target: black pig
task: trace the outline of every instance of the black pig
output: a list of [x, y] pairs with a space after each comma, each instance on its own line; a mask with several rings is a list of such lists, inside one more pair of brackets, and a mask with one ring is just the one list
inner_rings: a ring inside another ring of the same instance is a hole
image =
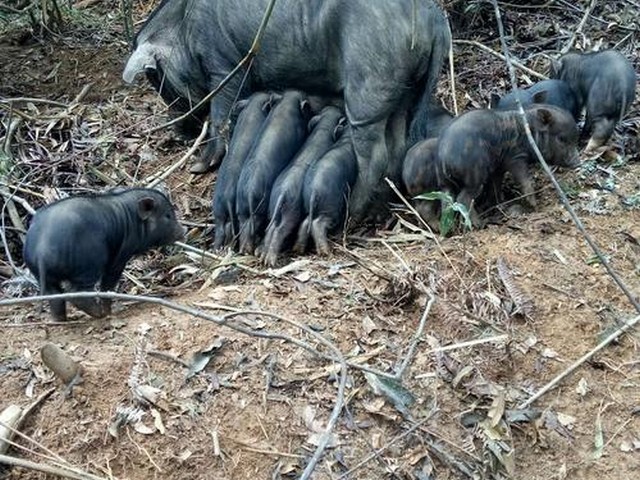
[[427, 110], [426, 131], [426, 135], [425, 139], [428, 139], [438, 137], [441, 133], [454, 119], [454, 115], [441, 105], [437, 104], [431, 104]]
[[307, 170], [305, 177], [303, 191], [304, 208], [306, 213], [306, 217], [299, 229], [295, 250], [299, 252], [305, 252], [310, 234], [313, 238], [318, 254], [326, 254], [330, 251], [327, 235], [338, 230], [343, 226], [346, 216], [348, 197], [358, 175], [358, 165], [350, 136], [350, 131], [346, 130], [330, 150]]
[[420, 121], [410, 122], [409, 135], [406, 128], [409, 114], [421, 119], [435, 88], [442, 65], [450, 46], [450, 36], [446, 17], [434, 0], [278, 0], [260, 42], [260, 48], [252, 63], [233, 78], [226, 78], [250, 49], [269, 0], [165, 0], [161, 1], [134, 38], [134, 50], [127, 62], [123, 75], [124, 81], [131, 82], [136, 74], [144, 72], [168, 104], [177, 103], [177, 109], [185, 110], [201, 100], [224, 80], [228, 83], [203, 107], [210, 112], [211, 129], [208, 147], [195, 170], [202, 171], [221, 160], [225, 150], [227, 117], [237, 94], [244, 98], [256, 91], [278, 89], [300, 89], [310, 94], [343, 97], [359, 164], [359, 177], [352, 196], [352, 204], [363, 217], [368, 213], [370, 204], [386, 186], [382, 178], [390, 172], [399, 171], [408, 135], [416, 141], [425, 137]]
[[302, 193], [306, 170], [312, 165], [330, 149], [335, 142], [336, 130], [343, 113], [338, 108], [329, 106], [324, 108], [319, 115], [313, 117], [309, 123], [310, 134], [303, 146], [291, 163], [278, 177], [272, 189], [269, 207], [270, 222], [267, 229], [263, 251], [263, 261], [270, 266], [274, 266], [283, 245], [298, 228], [304, 216]]
[[534, 104], [546, 104], [553, 105], [566, 110], [570, 112], [576, 121], [579, 119], [580, 111], [580, 107], [574, 93], [567, 82], [561, 80], [551, 79], [538, 82], [525, 89], [517, 89], [513, 91], [501, 98], [497, 95], [493, 94], [491, 97], [491, 108], [503, 110], [513, 110], [517, 109], [516, 97], [519, 97], [521, 103], [524, 109]]
[[284, 170], [301, 147], [307, 135], [307, 126], [310, 115], [310, 108], [302, 93], [297, 91], [286, 91], [281, 100], [270, 112], [259, 137], [254, 144], [246, 160], [239, 178], [236, 195], [236, 211], [239, 223], [240, 239], [240, 251], [244, 253], [253, 253], [256, 245], [262, 235], [267, 222], [270, 194], [274, 183], [279, 174]]
[[213, 212], [215, 223], [215, 233], [214, 248], [218, 249], [227, 244], [233, 245], [238, 235], [238, 224], [235, 207], [237, 184], [245, 161], [255, 141], [259, 136], [266, 119], [274, 103], [278, 97], [263, 93], [256, 93], [247, 100], [239, 102], [237, 108], [241, 109], [228, 149], [216, 180], [213, 198]]
[[[474, 206], [490, 185], [501, 186], [504, 172], [510, 172], [515, 182], [519, 184], [526, 201], [534, 209], [536, 205], [533, 182], [528, 166], [533, 153], [528, 142], [519, 111], [475, 110], [458, 117], [439, 137], [437, 157], [439, 190], [447, 190], [457, 194], [457, 201], [465, 205], [469, 210], [472, 222], [476, 226], [482, 225]], [[577, 149], [578, 133], [576, 124], [569, 112], [556, 106], [533, 106], [525, 112], [534, 138], [541, 152], [548, 163], [566, 167], [575, 167], [578, 163], [578, 153]]]
[[635, 99], [636, 74], [630, 62], [619, 52], [612, 50], [606, 50], [599, 52], [566, 54], [551, 64], [551, 76], [567, 82], [576, 95], [580, 106], [586, 108], [586, 119], [583, 134], [592, 135], [585, 150], [590, 151], [606, 143], [612, 134], [616, 123], [621, 120]]
[[[42, 208], [37, 211], [27, 233], [24, 249], [24, 257], [29, 269], [39, 281], [42, 295], [61, 293], [65, 291], [94, 291], [97, 285], [99, 291], [108, 291], [114, 289], [129, 259], [151, 248], [169, 244], [183, 237], [186, 230], [177, 222], [173, 207], [165, 195], [155, 190], [143, 188], [130, 188], [92, 196], [67, 198]], [[111, 310], [111, 300], [105, 299], [80, 298], [70, 301], [77, 307], [92, 316], [99, 318], [109, 315]], [[62, 300], [51, 300], [50, 305], [53, 318], [58, 321], [66, 320], [66, 302]]]

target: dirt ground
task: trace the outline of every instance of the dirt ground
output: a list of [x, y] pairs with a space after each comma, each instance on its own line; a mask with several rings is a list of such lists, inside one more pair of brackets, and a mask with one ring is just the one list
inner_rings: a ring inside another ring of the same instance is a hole
[[[542, 173], [538, 173], [539, 210], [498, 220], [485, 229], [443, 239], [431, 236], [405, 207], [394, 210], [396, 220], [383, 228], [359, 230], [336, 242], [331, 256], [284, 257], [278, 269], [265, 269], [253, 257], [204, 255], [173, 246], [131, 261], [118, 291], [150, 296], [199, 311], [202, 315], [157, 304], [118, 301], [112, 319], [97, 322], [74, 310], [67, 324], [52, 324], [39, 304], [0, 307], [0, 411], [13, 404], [25, 407], [49, 389], [54, 391], [33, 409], [20, 429], [30, 440], [18, 438], [8, 454], [39, 463], [67, 462], [102, 479], [238, 479], [298, 478], [311, 457], [339, 395], [340, 369], [319, 336], [332, 343], [352, 365], [347, 370], [343, 409], [314, 479], [410, 479], [507, 478], [533, 480], [570, 479], [640, 479], [640, 344], [636, 328], [610, 344], [529, 407], [521, 404], [637, 313], [594, 256]], [[60, 194], [99, 190], [118, 184], [139, 185], [177, 161], [190, 148], [168, 129], [150, 135], [146, 130], [167, 120], [163, 103], [143, 80], [131, 88], [120, 81], [128, 50], [114, 1], [89, 7], [59, 38], [34, 38], [14, 24], [0, 40], [0, 98], [31, 97], [35, 100], [18, 104], [24, 119], [10, 140], [13, 168], [0, 170], [0, 186], [36, 208]], [[578, 171], [556, 173], [586, 228], [637, 299], [640, 291], [640, 118], [637, 99], [601, 158], [586, 158]], [[504, 6], [503, 16], [514, 54], [526, 66], [544, 73], [547, 55], [555, 55], [576, 31], [589, 2], [557, 2], [541, 7]], [[598, 2], [576, 38], [580, 49], [618, 47], [639, 69], [637, 21], [640, 9], [635, 1]], [[508, 82], [503, 61], [472, 45], [459, 43], [454, 50], [458, 106], [462, 110], [487, 106], [490, 91], [503, 92]], [[210, 251], [210, 200], [216, 174], [194, 177], [180, 168], [165, 183], [189, 231], [186, 243]], [[499, 52], [492, 9], [475, 2], [447, 2], [456, 39], [475, 41]], [[84, 366], [83, 383], [67, 390], [43, 363], [38, 350], [47, 342], [55, 343]], [[3, 233], [14, 263], [20, 268], [23, 233], [30, 217], [21, 203], [2, 197]], [[36, 293], [21, 271], [14, 271], [4, 249], [0, 261], [3, 299]], [[59, 478], [22, 467], [0, 467], [0, 479]], [[407, 358], [412, 359], [400, 386], [362, 371], [362, 365], [393, 375]], [[254, 333], [249, 336], [219, 323], [229, 312], [245, 312], [225, 321]], [[426, 323], [413, 357], [408, 355], [426, 309]], [[439, 96], [452, 108], [447, 79], [439, 85]], [[7, 139], [8, 109], [0, 109], [2, 140]], [[136, 18], [143, 19], [153, 6], [146, 2], [136, 4]], [[323, 358], [291, 342], [292, 338], [321, 353]], [[78, 102], [73, 99], [89, 84], [91, 89]]]

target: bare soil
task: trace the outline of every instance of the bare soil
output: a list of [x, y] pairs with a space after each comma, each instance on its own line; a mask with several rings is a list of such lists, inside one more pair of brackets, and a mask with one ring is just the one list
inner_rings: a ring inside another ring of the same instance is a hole
[[[282, 258], [289, 271], [266, 270], [254, 258], [232, 255], [211, 260], [173, 246], [132, 261], [118, 291], [159, 297], [219, 317], [234, 310], [268, 312], [304, 325], [334, 344], [351, 361], [393, 374], [406, 357], [429, 299], [434, 298], [415, 355], [401, 382], [416, 400], [405, 408], [395, 406], [387, 390], [376, 390], [360, 369], [348, 368], [344, 409], [314, 478], [401, 478], [414, 479], [503, 478], [528, 479], [640, 479], [640, 365], [638, 334], [635, 328], [601, 351], [523, 412], [517, 407], [637, 313], [594, 256], [542, 173], [538, 174], [539, 210], [501, 219], [483, 230], [434, 240], [407, 209], [398, 209], [395, 223], [338, 239], [332, 255]], [[115, 315], [107, 321], [95, 321], [74, 310], [68, 324], [51, 324], [39, 304], [0, 308], [0, 411], [12, 404], [27, 406], [48, 389], [56, 388], [27, 418], [20, 431], [68, 462], [103, 479], [228, 479], [297, 478], [304, 468], [337, 400], [338, 367], [288, 341], [250, 336], [181, 311], [147, 303], [117, 302]], [[69, 105], [88, 83], [89, 93], [70, 108], [33, 102], [18, 105], [26, 117], [11, 142], [15, 166], [1, 183], [36, 208], [60, 194], [104, 189], [115, 184], [136, 185], [177, 161], [189, 147], [167, 129], [150, 135], [145, 130], [166, 121], [164, 105], [145, 82], [129, 88], [119, 80], [128, 50], [117, 25], [106, 36], [73, 29], [61, 37], [16, 44], [24, 35], [7, 35], [0, 43], [0, 96], [54, 100]], [[601, 158], [587, 159], [579, 172], [558, 172], [558, 178], [587, 229], [637, 299], [640, 291], [640, 119], [637, 100]], [[544, 73], [544, 53], [556, 54], [576, 29], [589, 1], [526, 9], [506, 6], [503, 14], [514, 53], [525, 65]], [[503, 91], [507, 83], [503, 61], [469, 45], [457, 45], [454, 49], [458, 104], [461, 110], [486, 106], [491, 91]], [[640, 11], [635, 2], [618, 1], [595, 7], [578, 38], [578, 47], [589, 48], [601, 38], [604, 48], [618, 46], [639, 70], [637, 21]], [[165, 185], [189, 229], [187, 243], [206, 250], [210, 244], [210, 200], [216, 174], [193, 177], [183, 168], [169, 177]], [[499, 52], [492, 11], [473, 2], [463, 17], [460, 2], [449, 2], [454, 38], [475, 40]], [[47, 341], [57, 344], [84, 366], [84, 382], [68, 390], [43, 364], [38, 351]], [[256, 313], [240, 315], [232, 322], [257, 333], [278, 332], [331, 354], [316, 338], [284, 321]], [[3, 253], [0, 262], [4, 297], [33, 294]], [[20, 268], [22, 233], [2, 198], [3, 229], [14, 263]], [[36, 462], [51, 463], [32, 442], [19, 438], [9, 454]], [[58, 477], [19, 467], [0, 467], [0, 479], [41, 479]], [[209, 351], [210, 362], [190, 376], [184, 364]], [[139, 400], [140, 386], [155, 388], [152, 402]], [[451, 108], [448, 80], [442, 80], [438, 93]], [[124, 411], [141, 418], [116, 427], [116, 420]], [[16, 202], [18, 215], [26, 226], [30, 215]], [[139, 4], [137, 18], [143, 18], [152, 6]], [[1, 110], [4, 136], [8, 110]], [[108, 4], [93, 7], [102, 15]]]

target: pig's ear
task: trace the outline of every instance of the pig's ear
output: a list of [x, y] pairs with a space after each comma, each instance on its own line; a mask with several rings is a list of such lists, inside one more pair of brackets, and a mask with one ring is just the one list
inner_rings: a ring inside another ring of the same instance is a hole
[[336, 141], [343, 135], [346, 130], [348, 126], [348, 122], [346, 117], [341, 117], [339, 121], [334, 130], [333, 135], [334, 141]]
[[543, 104], [547, 103], [548, 96], [548, 92], [546, 91], [542, 91], [535, 93], [532, 97], [532, 99], [533, 103], [538, 104]]
[[302, 99], [300, 103], [300, 106], [302, 113], [308, 117], [312, 116], [312, 110], [310, 102], [306, 99]]
[[491, 109], [496, 109], [500, 100], [500, 96], [499, 95], [495, 93], [491, 93], [490, 97], [490, 101], [489, 105]]
[[541, 108], [537, 109], [537, 116], [542, 125], [547, 126], [551, 125], [553, 122], [553, 114], [549, 109], [545, 108]]
[[271, 93], [269, 101], [265, 104], [264, 110], [266, 111], [271, 109], [282, 99], [282, 95], [279, 93], [272, 92], [274, 93]]
[[149, 197], [143, 197], [138, 202], [138, 213], [139, 217], [143, 220], [147, 220], [152, 214], [155, 207], [155, 202], [153, 198]]

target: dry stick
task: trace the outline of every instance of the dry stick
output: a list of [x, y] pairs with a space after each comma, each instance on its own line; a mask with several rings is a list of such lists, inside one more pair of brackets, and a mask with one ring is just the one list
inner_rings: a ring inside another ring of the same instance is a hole
[[[453, 43], [455, 44], [468, 45], [474, 46], [491, 54], [501, 59], [506, 61], [505, 56], [480, 43], [476, 41], [462, 40], [454, 40]], [[515, 60], [511, 60], [513, 65], [517, 67], [530, 75], [545, 81], [548, 77], [537, 72], [527, 67], [521, 63]]]
[[413, 340], [405, 358], [400, 367], [396, 373], [396, 377], [399, 381], [406, 371], [414, 356], [417, 345], [421, 338], [425, 327], [427, 318], [435, 299], [433, 295], [429, 294], [429, 299], [426, 305], [422, 316], [420, 320], [419, 326], [414, 335]]
[[99, 477], [88, 473], [73, 472], [63, 468], [54, 467], [46, 464], [38, 463], [10, 456], [6, 455], [0, 455], [0, 464], [4, 464], [9, 465], [26, 468], [71, 479], [80, 480], [107, 480], [103, 477]]
[[[228, 324], [223, 317], [210, 315], [200, 310], [182, 305], [160, 298], [138, 295], [124, 294], [113, 292], [73, 292], [68, 293], [27, 297], [12, 299], [0, 300], [0, 307], [60, 299], [69, 300], [79, 298], [103, 298], [155, 304], [227, 327], [249, 336], [275, 340], [282, 340], [293, 344], [323, 359], [336, 362], [338, 360], [332, 356], [319, 351], [307, 343], [283, 334], [256, 331], [236, 325]], [[394, 379], [393, 375], [362, 364], [346, 361], [347, 365], [355, 369], [390, 379]], [[274, 315], [267, 312], [262, 312], [258, 314], [270, 316]], [[246, 312], [238, 311], [237, 314]]]
[[65, 108], [69, 108], [69, 105], [64, 103], [46, 99], [33, 98], [29, 97], [18, 97], [14, 98], [0, 98], [0, 103], [6, 103], [10, 104], [15, 103], [38, 103], [46, 105], [50, 105]]
[[208, 102], [224, 88], [238, 72], [248, 64], [255, 56], [259, 49], [259, 45], [271, 15], [276, 0], [270, 0], [264, 14], [250, 50], [245, 56], [223, 80], [216, 87], [191, 109], [182, 115], [166, 123], [148, 130], [145, 134], [149, 134], [168, 127], [177, 123], [187, 118], [197, 110]]
[[156, 178], [147, 182], [146, 188], [153, 188], [156, 186], [184, 164], [200, 145], [207, 133], [209, 124], [208, 120], [203, 123], [202, 129], [199, 135], [196, 139], [191, 147], [179, 160], [169, 167], [162, 173], [154, 175]]
[[[613, 280], [628, 298], [636, 310], [640, 313], [640, 303], [634, 296], [627, 286], [612, 267], [586, 229], [570, 204], [568, 198], [560, 185], [554, 175], [539, 149], [531, 133], [530, 127], [523, 108], [517, 95], [516, 100], [518, 107], [518, 111], [523, 122], [528, 141], [544, 171], [551, 181], [558, 194], [564, 207], [567, 211], [578, 229], [585, 239], [588, 244]], [[512, 89], [516, 89], [516, 82], [515, 73], [504, 35], [504, 31], [499, 9], [496, 0], [492, 0], [494, 7], [502, 46], [508, 67]]]
[[580, 366], [624, 333], [633, 328], [640, 320], [640, 316], [638, 316], [625, 324], [606, 338], [591, 351], [579, 359], [564, 371], [553, 379], [527, 400], [517, 407], [520, 409], [524, 409], [531, 405], [536, 400], [554, 388], [559, 382], [572, 373]]
[[458, 108], [455, 84], [456, 86], [455, 77], [454, 64], [453, 45], [452, 34], [448, 15], [445, 13], [447, 22], [447, 26], [449, 37], [451, 40], [449, 50], [449, 70], [450, 76], [451, 92], [453, 104], [453, 108], [455, 116], [458, 116], [459, 113]]
[[264, 272], [245, 265], [241, 263], [237, 262], [224, 263], [225, 258], [207, 251], [192, 246], [181, 242], [175, 242], [175, 245], [177, 245], [189, 252], [195, 253], [204, 257], [208, 258], [222, 262], [218, 267], [227, 266], [235, 266], [238, 268], [246, 271], [253, 274], [262, 276], [269, 275], [268, 272]]
[[18, 196], [11, 192], [5, 189], [0, 187], [0, 195], [4, 196], [6, 201], [11, 200], [16, 203], [20, 204], [30, 215], [35, 215], [35, 210], [28, 202], [28, 201], [23, 198]]
[[591, 0], [591, 2], [587, 9], [586, 9], [583, 17], [567, 43], [560, 52], [560, 55], [566, 54], [572, 48], [575, 41], [578, 35], [582, 30], [584, 26], [596, 4], [596, 0]]

